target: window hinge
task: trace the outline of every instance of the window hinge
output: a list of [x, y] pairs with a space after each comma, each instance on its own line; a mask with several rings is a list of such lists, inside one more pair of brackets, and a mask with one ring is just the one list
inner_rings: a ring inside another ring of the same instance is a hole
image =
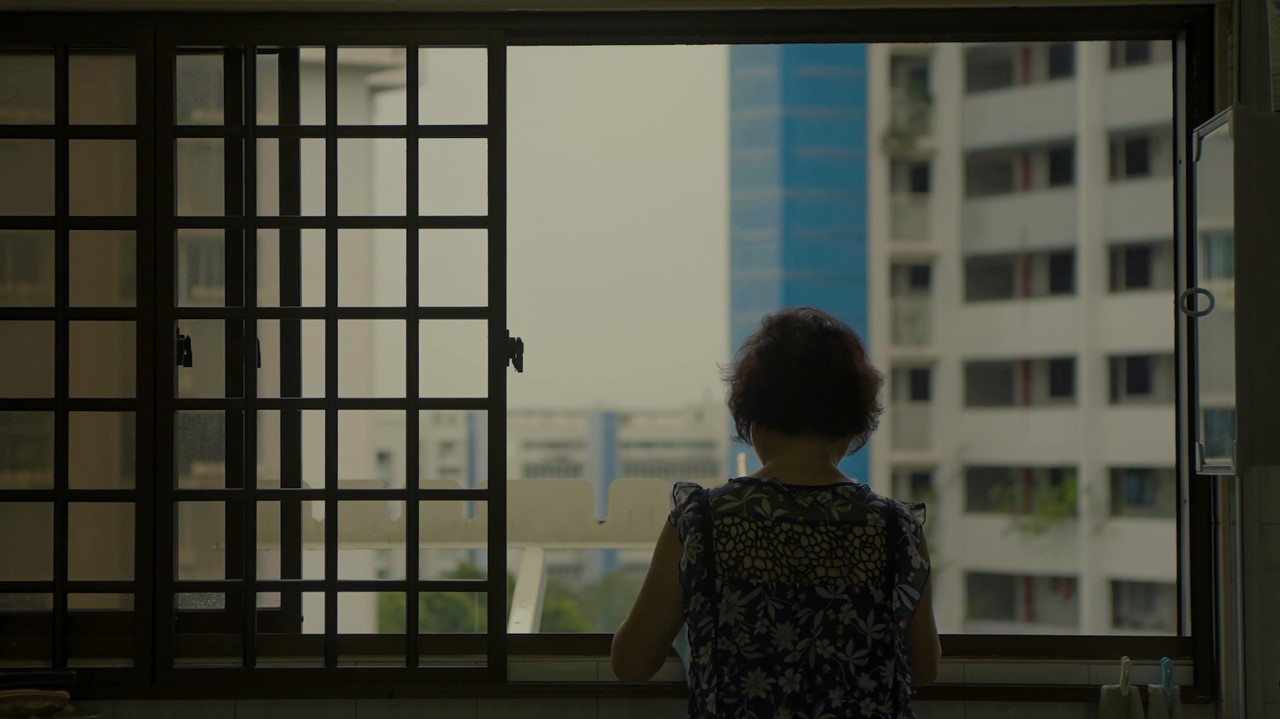
[[182, 334], [180, 332], [177, 334], [176, 351], [176, 366], [189, 368], [193, 366], [193, 353], [191, 336]]
[[512, 337], [509, 330], [507, 332], [507, 358], [508, 366], [513, 366], [518, 373], [523, 373], [524, 345], [522, 338], [518, 337]]

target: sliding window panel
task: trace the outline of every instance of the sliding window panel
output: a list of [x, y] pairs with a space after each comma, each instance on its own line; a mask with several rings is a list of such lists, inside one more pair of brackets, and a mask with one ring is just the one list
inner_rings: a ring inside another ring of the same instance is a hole
[[[82, 667], [85, 633], [80, 611], [85, 596], [149, 596], [150, 561], [138, 561], [151, 534], [149, 494], [135, 492], [139, 466], [150, 467], [150, 441], [139, 441], [137, 424], [151, 422], [151, 364], [138, 361], [140, 347], [149, 347], [154, 330], [150, 313], [138, 312], [140, 259], [151, 247], [151, 218], [143, 212], [151, 194], [151, 98], [141, 90], [139, 59], [150, 55], [149, 42], [136, 33], [104, 29], [89, 34], [67, 29], [46, 47], [12, 51], [0, 40], [0, 124], [4, 125], [0, 169], [0, 343], [7, 348], [0, 372], [0, 507], [7, 538], [0, 541], [13, 554], [0, 560], [1, 580], [35, 582], [31, 595], [47, 596], [47, 615], [35, 620], [48, 642], [30, 658], [53, 668]], [[117, 616], [102, 620], [119, 642], [95, 671], [146, 665], [150, 631], [119, 632], [150, 606], [130, 601], [111, 605]], [[7, 625], [2, 630], [22, 653], [30, 648], [28, 631]], [[43, 41], [24, 36], [23, 44]]]
[[[163, 224], [177, 239], [164, 268], [176, 273], [173, 295], [160, 314], [177, 341], [166, 413], [174, 421], [174, 477], [161, 499], [180, 539], [160, 601], [179, 615], [172, 646], [161, 646], [161, 672], [168, 676], [185, 665], [272, 666], [290, 662], [332, 670], [370, 665], [418, 668], [421, 647], [415, 639], [421, 591], [506, 592], [489, 574], [506, 560], [483, 552], [501, 522], [488, 523], [488, 480], [453, 475], [454, 496], [421, 466], [422, 416], [454, 412], [493, 431], [491, 365], [499, 310], [488, 311], [501, 287], [502, 229], [490, 217], [490, 173], [503, 155], [490, 152], [492, 118], [501, 122], [502, 44], [484, 34], [435, 46], [343, 43], [341, 33], [299, 45], [277, 43], [266, 30], [220, 41], [214, 29], [176, 33], [161, 44], [161, 117], [171, 117], [160, 165], [175, 167], [171, 197], [162, 198]], [[470, 208], [452, 215], [422, 211], [422, 184], [440, 183], [429, 201], [438, 203], [452, 183], [464, 187]], [[420, 162], [424, 140], [462, 137], [471, 152], [437, 155]], [[489, 655], [488, 668], [501, 675], [505, 645], [496, 634], [470, 648]], [[480, 443], [456, 451], [472, 456], [469, 475], [482, 476], [495, 449]], [[466, 547], [433, 520], [443, 510], [468, 532]], [[468, 370], [449, 380], [439, 363], [443, 352]], [[489, 616], [505, 602], [480, 603], [486, 626], [506, 626]], [[420, 357], [430, 360], [430, 379], [421, 374]]]
[[1196, 454], [1197, 470], [1206, 474], [1234, 474], [1237, 468], [1235, 249], [1235, 221], [1234, 173], [1237, 160], [1231, 125], [1231, 111], [1226, 111], [1197, 130], [1193, 138], [1196, 148], [1194, 171], [1194, 234], [1195, 278], [1193, 287], [1183, 292], [1179, 302], [1182, 312], [1194, 318], [1197, 351], [1195, 384]]

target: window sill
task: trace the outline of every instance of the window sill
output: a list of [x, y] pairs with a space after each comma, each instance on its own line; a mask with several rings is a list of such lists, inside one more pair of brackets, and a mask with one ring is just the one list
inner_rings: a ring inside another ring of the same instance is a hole
[[[937, 681], [918, 690], [917, 695], [920, 700], [1096, 702], [1100, 685], [1118, 683], [1118, 664], [1092, 661], [1015, 661], [957, 658], [942, 660]], [[514, 659], [509, 662], [509, 691], [518, 696], [523, 690], [533, 692], [528, 696], [539, 696], [552, 687], [571, 696], [602, 696], [657, 697], [685, 696], [685, 670], [678, 659], [669, 659], [649, 683], [618, 683], [608, 661], [586, 657], [570, 659], [557, 657]], [[1188, 703], [1208, 703], [1213, 697], [1197, 695], [1192, 689], [1193, 669], [1190, 661], [1175, 662], [1174, 679], [1182, 688], [1182, 700]], [[1134, 662], [1131, 674], [1132, 685], [1145, 692], [1147, 685], [1160, 683], [1160, 670], [1158, 661]], [[596, 679], [591, 678], [593, 664]]]

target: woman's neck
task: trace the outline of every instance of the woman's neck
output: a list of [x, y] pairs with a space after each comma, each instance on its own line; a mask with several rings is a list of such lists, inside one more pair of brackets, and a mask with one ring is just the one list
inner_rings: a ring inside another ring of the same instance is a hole
[[836, 467], [829, 464], [776, 461], [764, 465], [749, 476], [761, 478], [773, 478], [784, 484], [801, 485], [824, 485], [853, 481]]
[[752, 477], [771, 477], [788, 484], [827, 484], [852, 481], [840, 471], [838, 465], [849, 445], [849, 441], [820, 437], [787, 435], [757, 428], [753, 432], [754, 448], [763, 465]]

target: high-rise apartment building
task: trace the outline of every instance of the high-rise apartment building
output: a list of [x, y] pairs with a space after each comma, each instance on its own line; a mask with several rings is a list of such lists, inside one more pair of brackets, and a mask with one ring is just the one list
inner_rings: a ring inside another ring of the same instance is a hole
[[881, 45], [869, 49], [870, 345], [874, 360], [887, 374], [887, 410], [871, 456], [873, 484], [881, 493], [929, 501], [929, 532], [935, 560], [935, 607], [943, 632], [1175, 633], [1176, 567], [1174, 405], [1172, 60], [1167, 42]]
[[[867, 248], [867, 87], [868, 47], [855, 45], [731, 46], [730, 51], [730, 353], [755, 329], [764, 314], [787, 306], [816, 305], [839, 317], [864, 334], [868, 319]], [[868, 447], [841, 464], [846, 474], [863, 479], [869, 476]], [[730, 466], [732, 472], [737, 454], [747, 448], [734, 446]], [[757, 466], [755, 457], [747, 451], [749, 466]]]

